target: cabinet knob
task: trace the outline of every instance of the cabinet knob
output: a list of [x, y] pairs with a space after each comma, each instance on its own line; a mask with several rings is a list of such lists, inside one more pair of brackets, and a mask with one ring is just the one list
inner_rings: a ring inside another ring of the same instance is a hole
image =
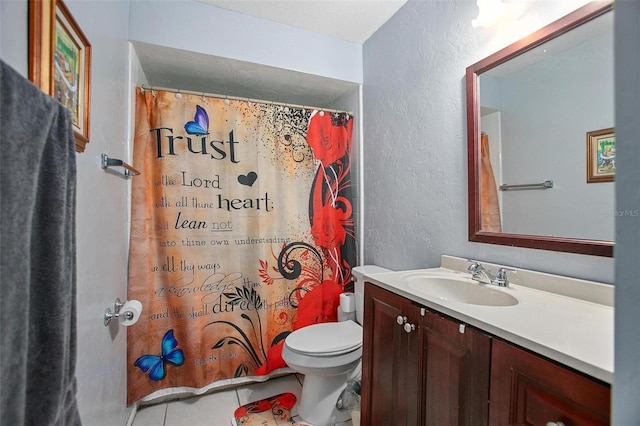
[[407, 321], [407, 317], [405, 316], [400, 316], [400, 314], [397, 318], [397, 323], [400, 325], [402, 325], [406, 323]]
[[551, 421], [546, 423], [546, 426], [564, 426], [566, 425], [562, 422], [553, 422]]
[[404, 330], [408, 333], [409, 333], [414, 330], [415, 330], [415, 325], [413, 324], [405, 323], [404, 326]]

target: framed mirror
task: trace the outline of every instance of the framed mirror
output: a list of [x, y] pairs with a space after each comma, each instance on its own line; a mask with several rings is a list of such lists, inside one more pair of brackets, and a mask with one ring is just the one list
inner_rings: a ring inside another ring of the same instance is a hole
[[613, 4], [608, 2], [592, 2], [513, 44], [468, 67], [466, 73], [468, 151], [469, 241], [611, 257], [613, 253], [615, 210], [614, 192], [615, 156], [613, 50]]

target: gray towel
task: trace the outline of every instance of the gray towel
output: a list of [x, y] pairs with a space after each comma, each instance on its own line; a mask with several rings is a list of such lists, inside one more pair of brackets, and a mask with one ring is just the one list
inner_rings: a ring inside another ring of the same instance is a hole
[[0, 304], [1, 343], [0, 347], [1, 425], [81, 425], [77, 406], [75, 370], [76, 354], [76, 280], [75, 215], [76, 169], [75, 146], [69, 111], [0, 60], [0, 157], [1, 259]]

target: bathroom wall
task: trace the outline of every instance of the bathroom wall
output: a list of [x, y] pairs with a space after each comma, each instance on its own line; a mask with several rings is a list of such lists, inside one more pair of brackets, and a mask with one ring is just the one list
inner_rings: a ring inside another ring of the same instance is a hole
[[[92, 66], [91, 137], [84, 154], [77, 154], [77, 357], [78, 399], [81, 418], [86, 425], [126, 425], [130, 409], [125, 406], [126, 384], [125, 368], [126, 334], [122, 328], [108, 328], [103, 325], [103, 312], [117, 297], [126, 298], [128, 229], [128, 211], [127, 180], [105, 173], [100, 167], [100, 154], [105, 153], [116, 158], [127, 159], [129, 146], [128, 97], [129, 54], [127, 37], [129, 17], [128, 2], [93, 2], [65, 0], [66, 4], [92, 44], [93, 51]], [[27, 0], [0, 2], [2, 35], [0, 57], [26, 76], [28, 40], [27, 26], [28, 18]]]
[[640, 418], [640, 405], [637, 400], [640, 392], [640, 327], [638, 320], [638, 308], [640, 304], [640, 269], [637, 262], [640, 257], [640, 176], [640, 169], [637, 164], [640, 154], [640, 144], [638, 140], [640, 133], [640, 81], [637, 76], [640, 65], [640, 50], [637, 45], [640, 38], [640, 2], [634, 1], [616, 2], [615, 29], [616, 46], [615, 51], [616, 99], [617, 165], [616, 188], [616, 210], [622, 213], [616, 217], [616, 239], [615, 280], [616, 284], [615, 303], [615, 368], [613, 392], [613, 425], [637, 425]]
[[126, 360], [126, 330], [116, 324], [106, 328], [102, 322], [104, 310], [118, 297], [126, 300], [129, 201], [128, 192], [129, 180], [103, 172], [99, 165], [101, 153], [128, 161], [129, 157], [129, 87], [128, 2], [71, 1], [67, 0], [66, 4], [92, 44], [91, 141], [83, 154], [77, 156], [78, 170], [77, 218], [78, 324], [78, 360], [77, 365], [79, 409], [83, 421], [88, 424], [125, 424], [129, 410], [125, 405], [126, 379], [124, 368]]
[[[28, 49], [28, 37], [26, 37], [27, 25], [27, 1], [0, 1], [0, 58], [17, 71], [26, 76], [28, 72], [28, 57], [26, 53]], [[24, 34], [24, 37], [16, 37], [17, 34]], [[23, 17], [23, 19], [14, 19], [14, 17]]]
[[569, 0], [560, 2], [542, 1], [510, 2], [511, 14], [508, 19], [492, 28], [472, 28], [471, 21], [478, 16], [475, 1], [425, 1], [411, 0], [363, 45], [364, 79], [363, 92], [364, 118], [364, 231], [365, 263], [373, 263], [393, 269], [406, 269], [438, 266], [443, 253], [582, 278], [613, 283], [614, 259], [468, 242], [465, 74], [466, 67], [583, 5], [586, 1]]

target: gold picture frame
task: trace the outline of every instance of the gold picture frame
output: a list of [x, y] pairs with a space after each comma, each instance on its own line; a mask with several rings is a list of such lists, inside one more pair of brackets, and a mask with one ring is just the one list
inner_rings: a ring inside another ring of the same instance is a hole
[[71, 111], [76, 148], [76, 152], [84, 152], [87, 143], [89, 143], [91, 75], [91, 45], [62, 0], [29, 0], [29, 79], [46, 93], [60, 102]]
[[615, 131], [613, 127], [599, 130], [587, 132], [587, 183], [608, 182], [613, 182], [615, 178]]

